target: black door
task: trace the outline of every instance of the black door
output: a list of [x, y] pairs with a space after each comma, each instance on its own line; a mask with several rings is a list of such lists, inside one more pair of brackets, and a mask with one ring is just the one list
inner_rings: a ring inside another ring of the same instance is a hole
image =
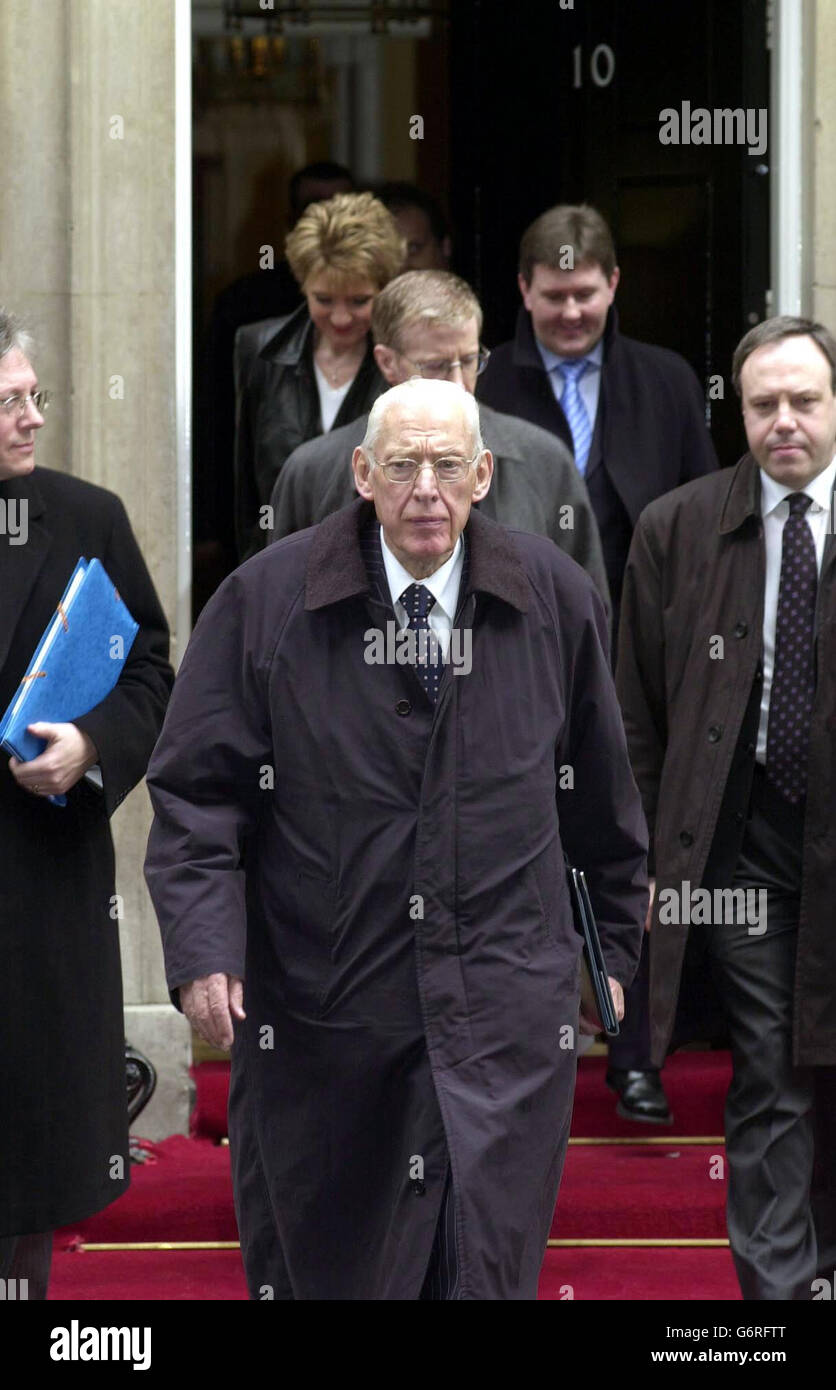
[[476, 0], [451, 6], [451, 206], [461, 272], [477, 287], [486, 309], [485, 337], [489, 345], [511, 336], [519, 301], [516, 279], [519, 235], [538, 214], [556, 202], [592, 202], [613, 228], [622, 276], [617, 299], [622, 329], [628, 334], [675, 349], [688, 359], [706, 386], [713, 434], [722, 464], [733, 463], [746, 446], [730, 378], [731, 353], [743, 332], [766, 314], [769, 261], [769, 153], [748, 154], [746, 144], [662, 144], [660, 114], [665, 108], [760, 109], [768, 107], [769, 57], [766, 42], [766, 0], [692, 0], [674, 5], [658, 0], [579, 0], [569, 9], [559, 0]]

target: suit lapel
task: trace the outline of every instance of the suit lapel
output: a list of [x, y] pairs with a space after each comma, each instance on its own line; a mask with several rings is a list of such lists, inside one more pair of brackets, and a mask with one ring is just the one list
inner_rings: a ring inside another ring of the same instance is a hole
[[8, 480], [0, 485], [0, 493], [7, 503], [14, 500], [19, 505], [26, 504], [28, 533], [25, 544], [11, 545], [9, 535], [0, 535], [0, 670], [4, 666], [14, 634], [25, 608], [27, 601], [48, 554], [52, 540], [46, 521], [43, 498], [34, 476], [30, 474], [29, 478]]

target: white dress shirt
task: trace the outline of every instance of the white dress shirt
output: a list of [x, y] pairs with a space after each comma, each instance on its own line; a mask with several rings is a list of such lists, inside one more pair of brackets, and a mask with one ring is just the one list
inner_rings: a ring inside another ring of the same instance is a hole
[[[579, 394], [587, 411], [591, 429], [594, 434], [601, 384], [601, 377], [603, 361], [603, 339], [599, 339], [589, 353], [585, 354], [588, 365], [578, 382]], [[556, 355], [535, 338], [539, 352], [548, 376], [554, 396], [560, 404], [567, 382], [558, 367], [562, 364], [578, 360]]]
[[[769, 704], [774, 668], [776, 628], [782, 554], [783, 527], [789, 515], [788, 497], [794, 490], [777, 482], [761, 469], [761, 500], [766, 558], [763, 635], [763, 684], [756, 754], [757, 761], [765, 765]], [[801, 490], [812, 499], [805, 515], [813, 536], [818, 570], [820, 574], [831, 511], [831, 500], [836, 472], [836, 456], [826, 468]]]
[[460, 535], [449, 559], [433, 574], [423, 579], [417, 579], [406, 570], [388, 547], [381, 527], [380, 538], [386, 574], [396, 619], [401, 630], [407, 627], [409, 619], [406, 610], [400, 602], [400, 595], [413, 583], [423, 584], [436, 600], [428, 615], [428, 625], [439, 641], [444, 659], [448, 660], [453, 624], [457, 608], [464, 555], [463, 543]]

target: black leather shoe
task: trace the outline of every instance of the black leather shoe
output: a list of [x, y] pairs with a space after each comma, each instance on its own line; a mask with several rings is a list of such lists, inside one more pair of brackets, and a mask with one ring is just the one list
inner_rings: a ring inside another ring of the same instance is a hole
[[656, 1124], [671, 1125], [673, 1119], [658, 1072], [653, 1071], [609, 1069], [606, 1075], [606, 1084], [620, 1096], [615, 1112], [622, 1118]]

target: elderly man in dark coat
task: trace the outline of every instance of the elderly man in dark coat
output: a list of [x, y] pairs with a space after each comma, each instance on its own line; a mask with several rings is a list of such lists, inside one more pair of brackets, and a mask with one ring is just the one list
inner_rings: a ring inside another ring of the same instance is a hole
[[604, 608], [588, 576], [546, 539], [505, 530], [470, 508], [489, 488], [493, 460], [481, 444], [475, 400], [451, 382], [412, 380], [378, 398], [353, 463], [360, 499], [314, 527], [271, 546], [229, 577], [199, 618], [148, 777], [155, 811], [145, 872], [162, 928], [170, 990], [206, 1038], [233, 1047], [229, 1120], [237, 1214], [251, 1296], [305, 1299], [533, 1299], [553, 1210], [568, 1136], [576, 1063], [581, 942], [573, 924], [562, 853], [587, 869], [616, 1002], [635, 969], [646, 905], [645, 828], [608, 667]]
[[831, 1297], [836, 1252], [836, 761], [836, 673], [832, 645], [836, 612], [836, 550], [832, 525], [836, 456], [836, 342], [827, 330], [802, 318], [771, 319], [751, 330], [737, 347], [733, 371], [751, 452], [734, 469], [697, 480], [653, 503], [640, 517], [625, 576], [617, 678], [631, 755], [650, 827], [656, 891], [651, 928], [651, 1018], [654, 1058], [660, 1066], [676, 1029], [680, 983], [690, 986], [710, 971], [720, 995], [731, 1037], [734, 1072], [726, 1107], [729, 1237], [743, 1294], [748, 1299], [811, 1299], [817, 1274]]
[[[110, 815], [141, 777], [159, 732], [173, 676], [168, 660], [168, 629], [122, 504], [113, 494], [70, 476], [34, 466], [35, 433], [42, 425], [46, 400], [30, 361], [31, 346], [9, 315], [0, 310], [0, 552], [0, 714], [12, 699], [80, 556], [100, 559], [140, 627], [116, 687], [96, 708], [74, 722], [32, 726], [49, 747], [30, 763], [0, 757], [0, 849], [3, 871], [0, 917], [4, 963], [0, 979], [0, 1278], [28, 1279], [28, 1296], [45, 1298], [54, 1228], [87, 1218], [117, 1198], [130, 1183], [121, 977]], [[55, 793], [67, 793], [66, 808], [47, 801]]]
[[[547, 536], [588, 571], [609, 607], [609, 591], [598, 529], [586, 487], [565, 444], [544, 429], [481, 404], [479, 414], [483, 440], [493, 456], [494, 469], [490, 490], [479, 504], [481, 513], [507, 526]], [[390, 282], [376, 298], [372, 314], [375, 360], [382, 377], [391, 387], [417, 374], [427, 379], [454, 380], [472, 394], [490, 355], [480, 345], [482, 307], [468, 284], [448, 271], [409, 271]], [[365, 435], [368, 413], [351, 423], [299, 446], [288, 458], [277, 479], [271, 498], [273, 540], [316, 523], [357, 496], [349, 460]]]

